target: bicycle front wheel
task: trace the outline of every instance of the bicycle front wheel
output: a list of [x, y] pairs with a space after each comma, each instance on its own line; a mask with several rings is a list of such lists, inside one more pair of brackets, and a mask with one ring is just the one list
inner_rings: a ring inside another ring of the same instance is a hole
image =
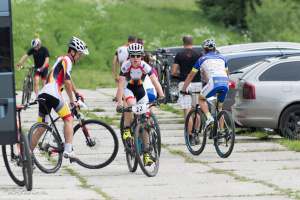
[[93, 169], [97, 169], [102, 168], [110, 164], [115, 158], [117, 154], [118, 150], [118, 139], [115, 132], [110, 126], [103, 122], [98, 120], [87, 120], [82, 122], [82, 125], [78, 124], [74, 127], [74, 132], [73, 145], [76, 152], [76, 162], [80, 165], [86, 168]]
[[230, 156], [233, 150], [235, 141], [235, 125], [231, 115], [228, 111], [224, 110], [223, 110], [217, 114], [217, 123], [214, 123], [218, 126], [215, 129], [214, 144], [217, 154], [222, 158], [226, 158]]
[[37, 144], [36, 145], [32, 153], [34, 162], [36, 165], [42, 172], [47, 173], [55, 173], [61, 166], [62, 162], [63, 146], [62, 142], [58, 139], [58, 133], [56, 133], [55, 129], [48, 125], [44, 123], [40, 123], [38, 122], [32, 126], [29, 132], [29, 136], [30, 146], [31, 146], [35, 143]]
[[29, 145], [28, 138], [23, 134], [21, 134], [20, 141], [21, 147], [22, 163], [23, 161], [22, 169], [25, 182], [25, 184], [27, 191], [31, 191], [32, 189], [33, 182], [32, 173], [33, 175], [32, 156], [31, 151]]
[[193, 155], [197, 155], [201, 154], [205, 147], [206, 143], [206, 137], [207, 133], [204, 129], [205, 123], [205, 117], [203, 113], [198, 109], [192, 109], [188, 114], [185, 121], [184, 135], [185, 141], [187, 148]]
[[[159, 143], [158, 138], [160, 138], [160, 133], [152, 126], [146, 129], [143, 125], [140, 124], [136, 126], [136, 128], [134, 138], [135, 139], [134, 144], [135, 142], [136, 157], [138, 161], [140, 167], [145, 175], [149, 177], [154, 177], [158, 173], [159, 165]], [[145, 152], [146, 153], [148, 153], [153, 162], [151, 165], [147, 165], [144, 161]], [[145, 146], [143, 143], [143, 137], [148, 137], [149, 143], [149, 147], [146, 151]], [[146, 134], [146, 130], [148, 134], [147, 136]]]
[[[134, 140], [135, 139], [131, 139], [130, 142], [130, 146], [125, 140], [124, 142], [122, 133], [124, 132], [124, 114], [123, 112], [120, 121], [120, 132], [121, 138], [124, 148], [126, 156], [126, 160], [129, 172], [135, 172], [137, 170], [138, 162], [135, 155]], [[133, 130], [135, 126], [135, 125], [133, 122], [131, 129]], [[131, 131], [132, 133], [134, 132], [132, 131]]]
[[25, 182], [22, 169], [22, 164], [20, 154], [20, 145], [21, 144], [17, 143], [13, 145], [3, 145], [2, 148], [2, 152], [4, 161], [7, 171], [9, 175], [16, 184], [20, 186], [25, 186]]

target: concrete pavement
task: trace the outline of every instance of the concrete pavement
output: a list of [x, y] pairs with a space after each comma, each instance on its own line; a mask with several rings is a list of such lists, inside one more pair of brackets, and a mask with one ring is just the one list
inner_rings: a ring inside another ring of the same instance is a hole
[[[36, 169], [34, 171], [34, 188], [32, 192], [28, 192], [23, 188], [14, 185], [7, 174], [2, 158], [0, 160], [0, 199], [130, 199], [135, 200], [146, 199], [206, 199], [210, 200], [229, 199], [239, 200], [250, 199], [276, 199], [280, 200], [291, 199], [300, 199], [300, 153], [289, 151], [284, 147], [273, 141], [260, 141], [255, 138], [244, 136], [237, 136], [237, 142], [231, 156], [225, 160], [218, 157], [211, 141], [207, 144], [203, 153], [198, 156], [193, 156], [189, 153], [184, 144], [182, 120], [180, 116], [169, 112], [156, 110], [161, 128], [163, 146], [160, 161], [160, 168], [157, 176], [153, 178], [148, 178], [138, 169], [136, 173], [128, 172], [125, 156], [121, 141], [119, 139], [119, 151], [115, 160], [108, 166], [102, 169], [94, 170], [85, 169], [75, 164], [71, 164], [65, 159], [62, 167], [56, 174], [45, 174]], [[100, 116], [108, 116], [116, 118], [115, 105], [111, 100], [114, 94], [113, 89], [99, 89], [94, 91], [82, 90], [90, 110], [97, 108], [99, 112], [93, 112]], [[36, 120], [37, 107], [33, 107], [23, 112], [23, 126], [28, 129]], [[118, 136], [119, 132], [118, 127], [113, 126]], [[80, 149], [76, 148], [77, 154]]]

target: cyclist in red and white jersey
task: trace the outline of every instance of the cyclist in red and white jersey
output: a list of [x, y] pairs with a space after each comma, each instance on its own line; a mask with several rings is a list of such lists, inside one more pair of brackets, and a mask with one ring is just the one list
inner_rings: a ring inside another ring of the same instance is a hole
[[[158, 94], [160, 100], [164, 99], [164, 94], [161, 86], [156, 77], [152, 72], [152, 67], [142, 60], [142, 56], [144, 55], [144, 46], [138, 43], [133, 43], [128, 46], [129, 60], [123, 63], [120, 74], [117, 93], [116, 95], [117, 99], [117, 110], [124, 105], [125, 107], [134, 105], [138, 103], [148, 103], [149, 100], [144, 84], [145, 77], [148, 75]], [[127, 140], [132, 137], [130, 130], [130, 125], [132, 118], [132, 113], [124, 113], [124, 131], [122, 134], [123, 139]], [[145, 165], [152, 165], [153, 161], [150, 156], [147, 152], [147, 141], [144, 148], [144, 161]], [[123, 103], [123, 95], [125, 100]]]

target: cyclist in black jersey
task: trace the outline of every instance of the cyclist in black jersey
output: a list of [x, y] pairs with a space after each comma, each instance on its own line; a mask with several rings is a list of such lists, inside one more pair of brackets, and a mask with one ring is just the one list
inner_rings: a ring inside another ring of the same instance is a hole
[[32, 55], [34, 60], [34, 90], [36, 97], [38, 96], [39, 86], [39, 81], [40, 77], [41, 77], [43, 85], [45, 85], [47, 76], [48, 74], [49, 61], [49, 57], [50, 57], [48, 49], [46, 47], [42, 46], [41, 40], [38, 38], [36, 38], [31, 41], [31, 48], [29, 49], [25, 55], [23, 55], [19, 62], [17, 64], [17, 68], [20, 68], [25, 62], [28, 58], [28, 57]]

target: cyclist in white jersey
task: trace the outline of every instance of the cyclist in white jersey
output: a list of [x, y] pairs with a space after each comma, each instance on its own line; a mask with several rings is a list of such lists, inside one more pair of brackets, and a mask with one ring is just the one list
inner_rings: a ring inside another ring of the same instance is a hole
[[119, 76], [119, 69], [122, 65], [124, 62], [128, 60], [128, 55], [129, 57], [128, 51], [127, 49], [129, 45], [137, 41], [135, 36], [128, 36], [128, 40], [126, 44], [122, 46], [118, 47], [113, 58], [112, 64], [113, 62], [112, 71], [113, 77], [116, 83], [118, 82]]
[[206, 99], [217, 94], [218, 102], [219, 102], [218, 107], [219, 110], [222, 110], [224, 100], [228, 90], [228, 71], [226, 59], [221, 55], [216, 52], [216, 46], [214, 40], [209, 39], [204, 41], [202, 46], [204, 50], [205, 55], [199, 58], [192, 69], [185, 81], [181, 93], [185, 94], [184, 93], [188, 92], [186, 90], [189, 84], [199, 70], [201, 70], [203, 80], [206, 84], [201, 91], [199, 99], [200, 108], [205, 114], [207, 118], [206, 126], [212, 123], [214, 120], [210, 112], [209, 111]]

